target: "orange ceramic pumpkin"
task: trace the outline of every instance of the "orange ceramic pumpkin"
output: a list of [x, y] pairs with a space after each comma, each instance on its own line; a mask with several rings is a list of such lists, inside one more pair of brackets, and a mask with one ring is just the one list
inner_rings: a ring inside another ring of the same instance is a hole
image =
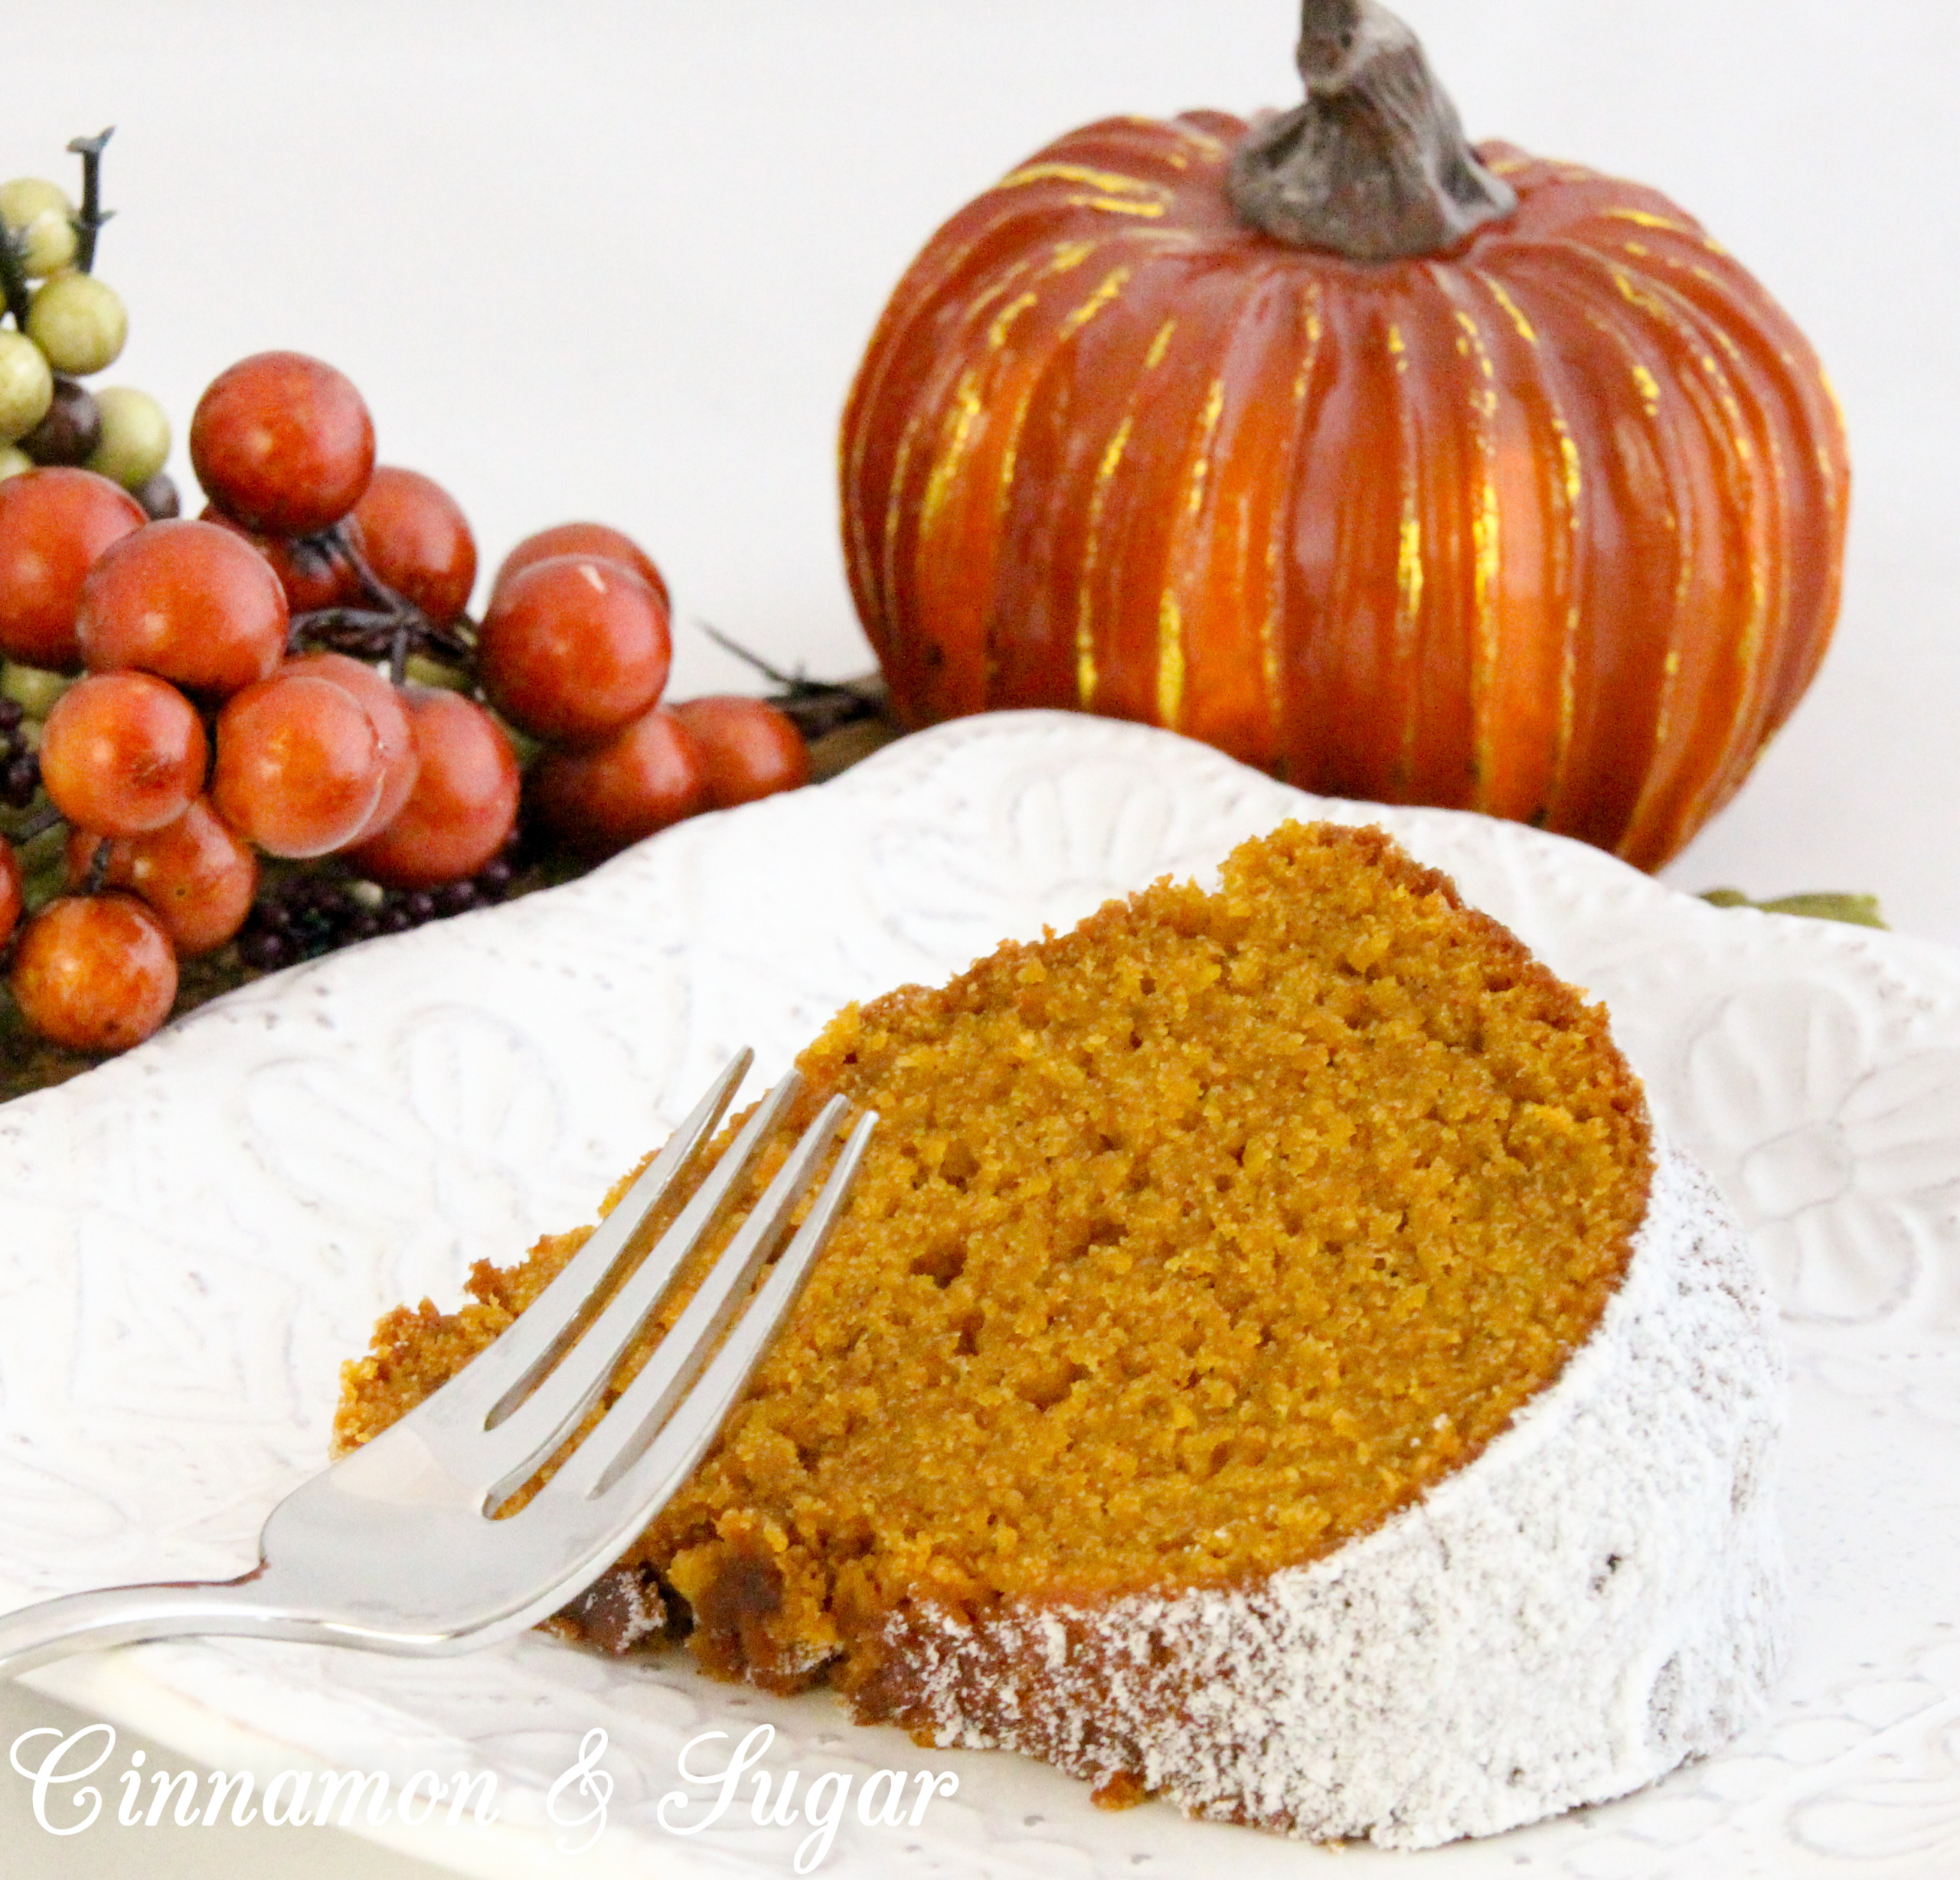
[[845, 416], [840, 453], [846, 550], [856, 601], [903, 722], [915, 726], [993, 707], [1068, 707], [1182, 730], [1307, 788], [1348, 797], [1470, 808], [1577, 836], [1650, 868], [1672, 856], [1734, 791], [1814, 674], [1837, 609], [1849, 480], [1841, 418], [1811, 348], [1765, 291], [1687, 214], [1652, 190], [1493, 144], [1471, 152], [1406, 29], [1366, 0], [1308, 0], [1301, 56], [1308, 105], [1251, 127], [1216, 113], [1092, 124], [1044, 149], [941, 228], [895, 291], [861, 366]]

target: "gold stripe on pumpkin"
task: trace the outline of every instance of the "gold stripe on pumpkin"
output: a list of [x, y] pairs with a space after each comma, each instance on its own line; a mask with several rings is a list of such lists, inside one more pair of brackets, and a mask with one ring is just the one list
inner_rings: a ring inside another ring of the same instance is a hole
[[897, 618], [899, 539], [906, 517], [905, 497], [911, 466], [922, 433], [932, 413], [932, 407], [922, 403], [909, 419], [900, 441], [887, 493], [880, 561], [884, 617], [895, 625]]
[[1165, 319], [1155, 336], [1145, 357], [1142, 367], [1145, 372], [1154, 370], [1163, 359], [1178, 325], [1177, 318], [1174, 316]]
[[1496, 401], [1494, 366], [1475, 319], [1459, 308], [1455, 318], [1477, 363], [1480, 377], [1470, 397], [1470, 410], [1479, 472], [1472, 516], [1475, 652], [1472, 664], [1471, 704], [1475, 758], [1473, 807], [1482, 808], [1496, 772], [1496, 682], [1501, 648], [1496, 602], [1501, 573], [1501, 519], [1496, 478], [1494, 425]]
[[1623, 204], [1608, 208], [1600, 212], [1606, 217], [1628, 221], [1638, 226], [1675, 234], [1695, 243], [1706, 252], [1723, 259], [1728, 259], [1730, 251], [1704, 230], [1688, 223], [1664, 217]]
[[[927, 256], [920, 256], [900, 288], [910, 302], [906, 314], [942, 295], [986, 240], [1012, 218], [1004, 212], [945, 253], [930, 257], [932, 266], [927, 272]], [[900, 304], [897, 295], [882, 314], [873, 342], [874, 349], [880, 346], [896, 347], [898, 336], [890, 325]]]
[[970, 370], [962, 374], [954, 393], [953, 409], [939, 451], [935, 455], [920, 505], [920, 532], [922, 538], [933, 533], [952, 485], [972, 447], [985, 407], [978, 390], [977, 374]]
[[[1275, 767], [1282, 752], [1285, 714], [1280, 648], [1284, 587], [1279, 565], [1282, 530], [1276, 525], [1266, 530], [1265, 566], [1267, 600], [1259, 626], [1262, 681], [1268, 723], [1268, 746], [1263, 762], [1268, 769]], [[1306, 279], [1299, 310], [1304, 346], [1289, 388], [1292, 417], [1286, 488], [1290, 504], [1302, 435], [1302, 416], [1324, 335], [1321, 285], [1316, 279]]]
[[1312, 374], [1316, 364], [1325, 330], [1321, 305], [1321, 289], [1318, 282], [1309, 282], [1303, 317], [1308, 347], [1297, 370], [1292, 387], [1292, 400], [1296, 407], [1303, 403]]
[[1132, 269], [1125, 265], [1116, 268], [1106, 276], [1086, 300], [1070, 312], [1062, 323], [1060, 331], [1061, 338], [1070, 338], [1119, 295], [1132, 276]]
[[1021, 389], [1008, 423], [997, 482], [995, 517], [996, 530], [1004, 530], [1011, 508], [1020, 441], [1040, 377], [1040, 370], [1022, 370]]
[[[1723, 422], [1710, 431], [1710, 444], [1731, 451], [1745, 489], [1740, 499], [1746, 527], [1742, 549], [1749, 594], [1749, 611], [1729, 651], [1737, 691], [1727, 733], [1733, 746], [1711, 774], [1726, 772], [1734, 755], [1745, 753], [1759, 741], [1753, 727], [1763, 697], [1762, 681], [1768, 637], [1769, 598], [1763, 560], [1763, 536], [1775, 532], [1765, 524], [1763, 475], [1733, 377], [1701, 338], [1710, 331], [1738, 368], [1743, 364], [1739, 348], [1720, 325], [1707, 321], [1697, 307], [1666, 282], [1651, 282], [1651, 311], [1695, 366], [1721, 413]], [[1674, 679], [1681, 661], [1671, 651], [1661, 718], [1671, 730], [1680, 689]], [[1677, 619], [1684, 609], [1685, 594], [1677, 596]]]
[[1408, 387], [1400, 381], [1408, 364], [1400, 328], [1390, 323], [1386, 334], [1395, 372], [1393, 402], [1396, 431], [1400, 512], [1397, 544], [1397, 609], [1393, 629], [1391, 690], [1406, 694], [1400, 705], [1399, 746], [1392, 778], [1395, 796], [1406, 796], [1415, 772], [1416, 752], [1423, 734], [1422, 641], [1419, 622], [1426, 583], [1426, 534], [1420, 509], [1422, 448]]
[[1551, 785], [1553, 793], [1562, 788], [1576, 723], [1578, 646], [1581, 626], [1579, 560], [1582, 540], [1581, 504], [1583, 486], [1578, 446], [1556, 403], [1556, 395], [1548, 382], [1544, 387], [1560, 452], [1566, 506], [1566, 550], [1569, 597], [1561, 640], [1558, 730]]
[[1010, 276], [990, 284], [959, 308], [959, 330], [963, 336], [969, 334], [978, 335], [998, 309], [1008, 304], [1016, 286], [1030, 272], [1025, 268], [1016, 268]]
[[1498, 279], [1481, 270], [1472, 269], [1469, 271], [1505, 311], [1521, 338], [1528, 345], [1536, 347], [1539, 342], [1537, 334], [1529, 320]]
[[1672, 707], [1682, 661], [1679, 650], [1671, 647], [1665, 654], [1664, 662], [1664, 683], [1660, 709], [1657, 718], [1655, 742], [1658, 748], [1667, 746], [1671, 730]]
[[[1577, 446], [1570, 429], [1553, 403], [1550, 419], [1559, 446], [1563, 488], [1569, 508], [1576, 512], [1580, 500], [1582, 488], [1581, 462]], [[1553, 396], [1548, 387], [1546, 390], [1548, 403], [1552, 403]]]
[[[913, 524], [915, 552], [927, 537], [948, 498], [971, 443], [976, 442], [975, 422], [985, 411], [977, 374], [969, 368], [950, 391], [955, 413], [945, 416], [942, 390], [920, 400], [900, 438], [889, 488], [884, 527], [883, 583], [887, 609], [895, 622], [900, 602], [900, 537], [908, 519]], [[990, 309], [996, 307], [1035, 272], [1033, 257], [1021, 257], [959, 308], [959, 331], [978, 338]], [[931, 455], [926, 473], [926, 485], [916, 512], [907, 511], [906, 498], [912, 464], [922, 449], [933, 452], [926, 434], [936, 422], [939, 429], [939, 451]]]
[[[1753, 530], [1748, 551], [1751, 603], [1749, 615], [1737, 647], [1738, 663], [1743, 666], [1745, 690], [1755, 694], [1756, 670], [1767, 638], [1769, 606], [1762, 546]], [[1749, 473], [1753, 498], [1759, 495], [1761, 474], [1754, 446], [1748, 436], [1733, 378], [1723, 372], [1718, 392], [1733, 426], [1737, 449]], [[1713, 332], [1734, 370], [1746, 380], [1749, 364], [1727, 331], [1717, 326]], [[1775, 489], [1783, 482], [1772, 429], [1769, 436], [1769, 461], [1766, 467], [1773, 502]], [[1767, 527], [1762, 534], [1773, 538], [1774, 527]], [[1752, 511], [1759, 511], [1763, 504], [1753, 501]], [[1752, 706], [1762, 701], [1752, 697]]]
[[[1403, 469], [1403, 506], [1398, 535], [1398, 609], [1393, 631], [1395, 659], [1398, 671], [1412, 666], [1419, 648], [1416, 625], [1424, 589], [1423, 530], [1416, 509], [1415, 483], [1412, 468], [1405, 462]], [[1405, 788], [1413, 773], [1415, 754], [1419, 730], [1419, 697], [1413, 695], [1403, 711], [1396, 778], [1398, 787]], [[1419, 692], [1412, 683], [1412, 695]]]
[[1057, 243], [1047, 271], [1050, 275], [1057, 275], [1072, 270], [1094, 253], [1100, 244], [1094, 240], [1074, 240]]
[[[1174, 586], [1166, 586], [1159, 602], [1156, 698], [1158, 723], [1168, 729], [1180, 729], [1187, 664], [1181, 603]], [[1187, 485], [1181, 511], [1187, 524], [1195, 524], [1203, 506], [1226, 392], [1223, 379], [1214, 378], [1198, 422], [1196, 443], [1187, 471]], [[1181, 531], [1174, 526], [1171, 564], [1166, 572], [1171, 583], [1176, 580], [1176, 552]]]
[[1665, 320], [1665, 310], [1655, 296], [1642, 290], [1623, 269], [1609, 266], [1607, 272], [1622, 298], [1635, 307], [1657, 318]]
[[1422, 524], [1416, 512], [1413, 485], [1405, 482], [1398, 539], [1397, 575], [1398, 611], [1397, 638], [1401, 638], [1403, 628], [1413, 622], [1421, 605], [1424, 579]]
[[1185, 661], [1181, 610], [1175, 592], [1166, 589], [1161, 597], [1159, 612], [1156, 702], [1158, 721], [1164, 728], [1179, 729], [1184, 681]]
[[1267, 712], [1269, 741], [1265, 765], [1269, 769], [1279, 752], [1284, 710], [1279, 645], [1279, 534], [1277, 530], [1268, 530], [1264, 556], [1268, 604], [1259, 625], [1262, 684]]
[[[923, 406], [911, 415], [902, 434], [887, 491], [880, 554], [874, 556], [867, 530], [862, 551], [867, 585], [877, 595], [880, 631], [896, 630], [897, 592], [896, 540], [903, 514], [906, 478], [926, 409]], [[851, 409], [862, 414], [875, 409], [880, 400], [882, 380], [900, 348], [899, 334], [906, 321], [893, 321], [899, 301], [896, 297], [882, 315], [851, 393]], [[981, 245], [1008, 217], [1002, 215], [939, 258], [939, 265], [913, 287], [913, 309], [940, 292]], [[850, 475], [854, 488], [861, 482], [877, 428], [861, 415], [851, 445]], [[882, 351], [878, 384], [867, 380], [873, 358]], [[1025, 273], [1025, 264], [1018, 263], [1007, 271], [1004, 280], [1010, 282]], [[996, 290], [990, 289], [979, 298], [983, 305]]]
[[1083, 185], [1112, 197], [1135, 193], [1158, 197], [1165, 194], [1161, 188], [1120, 173], [1050, 160], [1024, 165], [1008, 174], [995, 187], [1003, 191], [1050, 180]]
[[1086, 195], [1072, 195], [1063, 198], [1065, 206], [1089, 207], [1104, 213], [1133, 216], [1149, 219], [1161, 218], [1165, 213], [1165, 205], [1160, 202], [1125, 201], [1107, 197]]
[[[1544, 806], [1556, 803], [1563, 789], [1577, 722], [1579, 643], [1583, 620], [1579, 603], [1579, 566], [1583, 537], [1581, 514], [1583, 482], [1579, 449], [1561, 410], [1550, 370], [1540, 368], [1536, 382], [1545, 401], [1547, 420], [1557, 446], [1559, 475], [1555, 490], [1563, 499], [1563, 515], [1554, 526], [1563, 537], [1561, 547], [1549, 530], [1545, 546], [1563, 560], [1567, 587], [1567, 602], [1560, 631], [1557, 718], [1553, 755], [1545, 794]], [[1540, 336], [1529, 318], [1501, 280], [1481, 269], [1469, 270], [1507, 315], [1519, 338], [1534, 351], [1541, 350]]]
[[1093, 641], [1093, 579], [1100, 549], [1100, 527], [1109, 487], [1122, 461], [1133, 426], [1134, 414], [1127, 413], [1104, 451], [1092, 490], [1083, 563], [1079, 579], [1076, 638], [1078, 700], [1083, 709], [1091, 707], [1098, 678]]
[[[1040, 377], [1039, 370], [1022, 373], [1022, 390], [1009, 422], [997, 485], [996, 524], [1004, 527], [1011, 504], [1020, 439]], [[1072, 312], [1061, 329], [1063, 338], [1076, 331], [1119, 293], [1132, 270], [1119, 266], [1103, 280], [1086, 302]], [[1094, 241], [1060, 243], [1045, 274], [1050, 276], [1070, 271], [1102, 245]], [[1018, 313], [1024, 304], [1032, 304], [1038, 297], [1031, 291], [1001, 315], [997, 327]]]
[[[1661, 332], [1624, 329], [1618, 321], [1593, 314], [1592, 322], [1629, 358], [1633, 380], [1641, 393], [1645, 415], [1655, 428], [1651, 441], [1663, 468], [1664, 505], [1660, 514], [1675, 543], [1676, 566], [1658, 686], [1655, 692], [1654, 749], [1661, 751], [1671, 742], [1681, 700], [1682, 656], [1678, 641], [1694, 628], [1688, 619], [1688, 602], [1697, 573], [1697, 553], [1684, 534], [1683, 508], [1693, 526], [1693, 500], [1677, 481], [1666, 440], [1672, 435], [1680, 450], [1688, 449], [1689, 429], [1670, 426], [1661, 422], [1661, 392], [1655, 376], [1635, 353], [1636, 335], [1648, 343], [1681, 338], [1664, 303], [1655, 296], [1635, 294], [1617, 270], [1611, 271], [1625, 300], [1652, 319]], [[1670, 773], [1657, 764], [1644, 777], [1621, 837], [1618, 852], [1626, 857], [1650, 840], [1657, 800]], [[1697, 426], [1692, 433], [1705, 446], [1713, 442], [1707, 429]], [[1695, 472], [1691, 464], [1686, 472], [1691, 481]]]
[[1021, 315], [1037, 302], [1038, 295], [1032, 291], [1025, 291], [997, 315], [989, 328], [987, 343], [990, 350], [999, 351], [1004, 346], [1011, 328]]
[[1627, 221], [1642, 227], [1661, 230], [1692, 237], [1698, 232], [1678, 221], [1627, 206], [1618, 206], [1606, 209], [1603, 213], [1608, 217]]
[[1222, 380], [1214, 379], [1200, 419], [1199, 446], [1193, 460], [1186, 507], [1187, 514], [1194, 519], [1200, 510], [1209, 473], [1217, 430], [1223, 406], [1225, 391]]

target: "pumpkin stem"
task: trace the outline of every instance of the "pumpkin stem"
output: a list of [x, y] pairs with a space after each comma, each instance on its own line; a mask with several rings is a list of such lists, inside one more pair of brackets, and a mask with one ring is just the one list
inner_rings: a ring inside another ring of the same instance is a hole
[[1331, 250], [1356, 261], [1377, 262], [1439, 253], [1455, 245], [1482, 223], [1505, 216], [1516, 206], [1516, 192], [1479, 163], [1465, 139], [1456, 109], [1436, 80], [1414, 32], [1375, 0], [1305, 0], [1296, 61], [1307, 90], [1304, 104], [1256, 122], [1233, 156], [1227, 184], [1230, 202], [1242, 219], [1289, 245]]

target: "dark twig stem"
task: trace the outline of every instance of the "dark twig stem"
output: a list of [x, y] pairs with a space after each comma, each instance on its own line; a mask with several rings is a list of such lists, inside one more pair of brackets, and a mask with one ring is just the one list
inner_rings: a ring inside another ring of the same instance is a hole
[[697, 621], [695, 625], [720, 647], [740, 659], [784, 690], [798, 695], [831, 690], [823, 682], [812, 681], [805, 675], [786, 674], [705, 621]]
[[79, 137], [69, 142], [68, 151], [81, 157], [83, 165], [83, 202], [74, 223], [78, 237], [75, 266], [84, 274], [92, 272], [99, 231], [114, 213], [101, 208], [100, 166], [103, 149], [114, 132], [112, 126], [92, 137]]
[[382, 582], [345, 530], [338, 526], [306, 540], [309, 548], [325, 558], [345, 560], [361, 580], [365, 599], [376, 604], [368, 607], [338, 606], [315, 610], [294, 616], [288, 637], [290, 651], [331, 650], [365, 660], [387, 659], [394, 684], [403, 684], [410, 656], [417, 654], [447, 665], [461, 667], [470, 663], [470, 641], [453, 628], [439, 627], [416, 605]]
[[812, 679], [802, 672], [786, 673], [704, 620], [694, 623], [724, 650], [736, 656], [778, 687], [784, 696], [793, 699], [828, 699], [843, 693], [866, 700], [866, 715], [874, 715], [878, 708], [877, 699], [869, 695], [867, 681], [831, 681]]
[[[391, 629], [394, 615], [377, 611], [343, 606], [315, 609], [292, 616], [288, 642], [289, 652], [296, 654], [312, 649], [353, 652], [358, 657], [371, 656], [358, 649], [379, 644]], [[371, 657], [381, 657], [377, 651]]]
[[101, 892], [106, 883], [113, 845], [108, 838], [98, 838], [78, 891], [84, 896], [93, 896]]
[[8, 833], [8, 837], [17, 848], [21, 848], [44, 834], [63, 820], [61, 812], [51, 802], [45, 802]]
[[887, 696], [883, 680], [874, 674], [853, 681], [815, 681], [801, 673], [786, 673], [704, 621], [694, 622], [717, 644], [768, 679], [779, 690], [769, 701], [795, 721], [807, 740], [814, 739], [843, 726], [883, 715]]
[[22, 261], [21, 245], [11, 232], [0, 224], [0, 287], [4, 289], [5, 308], [18, 329], [25, 331], [30, 305], [30, 295]]
[[328, 534], [335, 552], [344, 557], [356, 572], [369, 596], [391, 613], [426, 619], [410, 602], [381, 580], [345, 528], [337, 524]]

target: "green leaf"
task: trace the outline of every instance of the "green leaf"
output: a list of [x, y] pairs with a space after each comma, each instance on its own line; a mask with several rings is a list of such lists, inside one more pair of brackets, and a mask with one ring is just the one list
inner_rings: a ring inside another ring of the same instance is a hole
[[1754, 902], [1739, 889], [1725, 887], [1706, 891], [1700, 898], [1719, 908], [1747, 907], [1767, 912], [1834, 921], [1886, 930], [1878, 899], [1874, 894], [1847, 892], [1813, 891]]

